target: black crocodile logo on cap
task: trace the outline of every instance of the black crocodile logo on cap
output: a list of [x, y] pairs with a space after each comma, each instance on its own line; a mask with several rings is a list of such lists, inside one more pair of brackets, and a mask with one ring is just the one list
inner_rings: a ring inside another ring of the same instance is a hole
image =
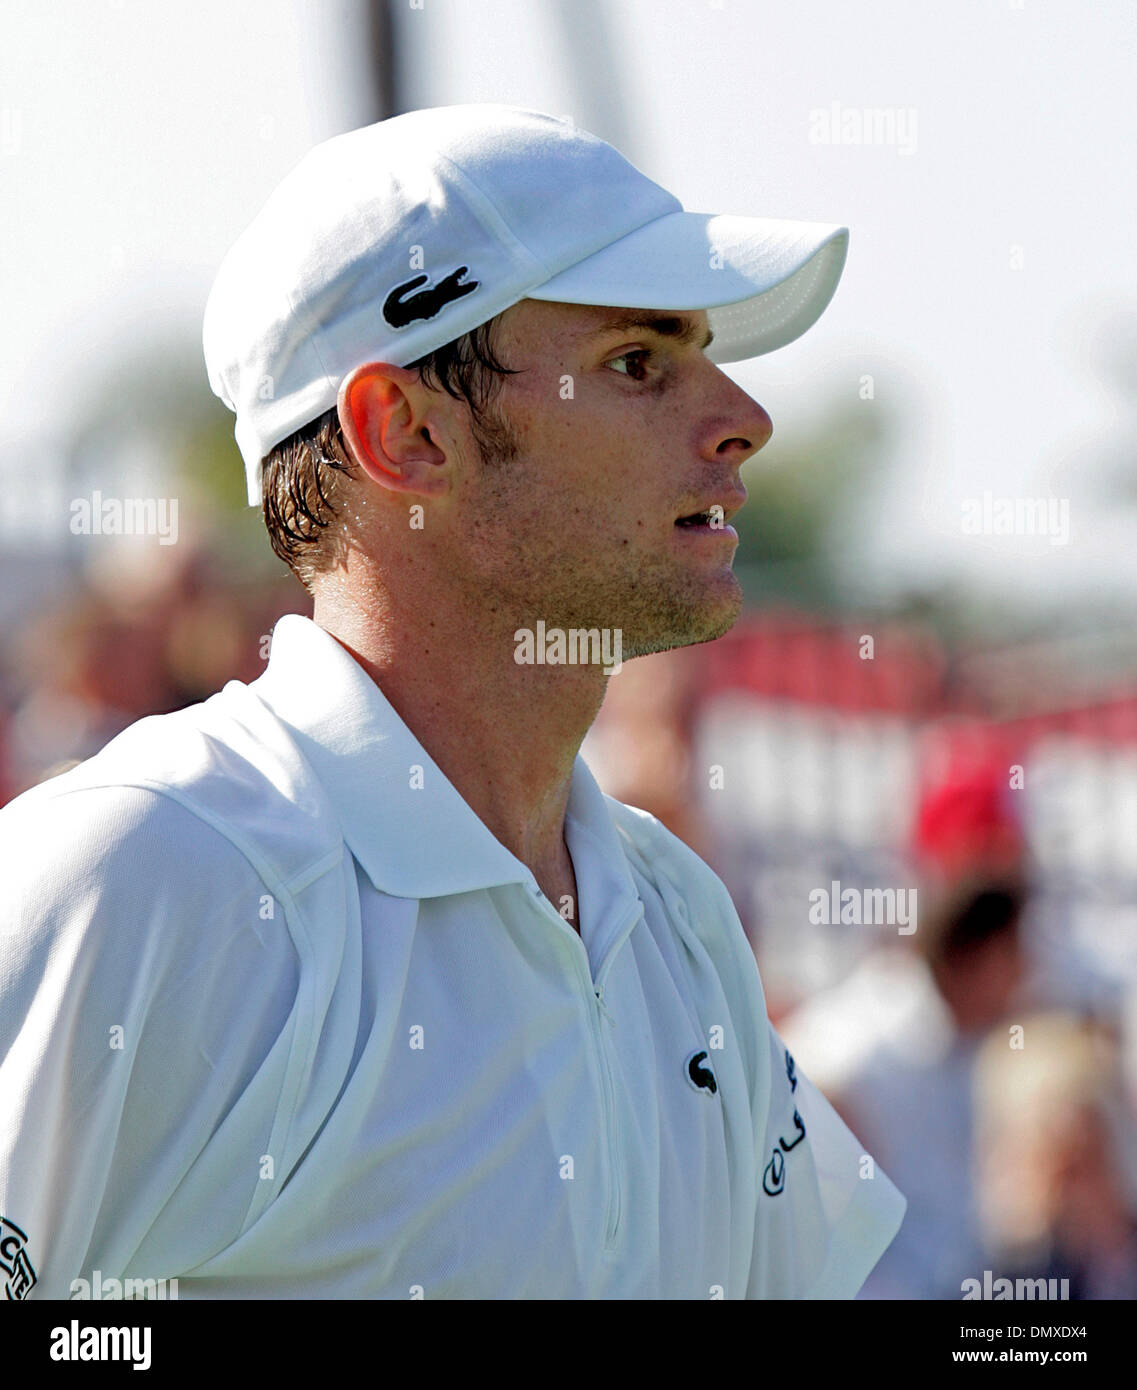
[[428, 289], [417, 289], [428, 281], [428, 275], [419, 275], [391, 290], [384, 302], [382, 311], [384, 319], [393, 328], [402, 328], [416, 320], [428, 320], [435, 317], [446, 305], [476, 290], [481, 282], [459, 283], [468, 270], [468, 266], [461, 266]]

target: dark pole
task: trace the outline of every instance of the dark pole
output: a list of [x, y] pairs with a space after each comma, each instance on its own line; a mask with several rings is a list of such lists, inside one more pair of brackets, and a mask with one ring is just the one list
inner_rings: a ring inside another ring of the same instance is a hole
[[370, 57], [369, 68], [372, 78], [372, 103], [375, 114], [368, 117], [368, 121], [376, 121], [400, 114], [408, 109], [405, 76], [402, 70], [402, 56], [399, 43], [399, 23], [395, 12], [404, 8], [397, 0], [365, 0], [366, 26], [366, 43]]

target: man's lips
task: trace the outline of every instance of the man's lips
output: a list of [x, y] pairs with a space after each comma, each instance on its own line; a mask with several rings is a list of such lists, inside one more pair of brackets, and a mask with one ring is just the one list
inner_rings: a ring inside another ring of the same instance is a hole
[[733, 527], [727, 524], [746, 501], [747, 493], [743, 487], [738, 490], [696, 503], [690, 510], [677, 517], [674, 524], [678, 529], [697, 533], [706, 532], [737, 537]]
[[704, 537], [725, 538], [737, 543], [739, 538], [737, 532], [733, 526], [717, 520], [713, 525], [710, 521], [685, 521], [677, 521], [674, 527], [681, 535], [689, 537]]

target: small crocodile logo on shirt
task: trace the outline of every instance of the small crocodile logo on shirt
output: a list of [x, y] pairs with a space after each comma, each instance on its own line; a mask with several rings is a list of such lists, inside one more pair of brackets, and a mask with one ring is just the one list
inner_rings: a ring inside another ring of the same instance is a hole
[[687, 1065], [687, 1075], [694, 1086], [699, 1089], [707, 1090], [712, 1094], [717, 1093], [717, 1083], [712, 1071], [707, 1067], [701, 1065], [708, 1055], [706, 1051], [699, 1051], [688, 1058]]

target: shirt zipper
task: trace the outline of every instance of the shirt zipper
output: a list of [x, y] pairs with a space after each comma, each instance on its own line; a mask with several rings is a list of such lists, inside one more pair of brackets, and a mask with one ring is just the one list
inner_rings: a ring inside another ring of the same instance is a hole
[[604, 1019], [614, 1028], [615, 1020], [603, 1000], [603, 979], [614, 955], [611, 951], [602, 964], [594, 986], [587, 951], [577, 930], [563, 918], [542, 894], [539, 899], [546, 904], [549, 912], [576, 938], [579, 948], [576, 959], [592, 1001], [588, 1010], [603, 1088], [603, 1110], [605, 1149], [608, 1174], [608, 1198], [605, 1228], [605, 1250], [612, 1247], [619, 1228], [622, 1199], [618, 1153], [618, 1126], [611, 1066], [604, 1036]]
[[605, 1126], [609, 1183], [609, 1194], [605, 1233], [605, 1248], [611, 1247], [618, 1231], [621, 1209], [621, 1193], [618, 1148], [617, 1118], [611, 1069], [604, 1037], [604, 1017], [613, 1022], [612, 1017], [603, 1002], [602, 987], [593, 991], [594, 1002], [591, 1015], [604, 1090]]
[[608, 1210], [605, 1235], [605, 1249], [611, 1248], [617, 1235], [622, 1211], [622, 1196], [618, 1147], [619, 1134], [615, 1095], [609, 1049], [606, 1042], [604, 1020], [614, 1029], [615, 1019], [604, 1002], [604, 979], [614, 959], [617, 947], [624, 941], [629, 921], [633, 926], [642, 914], [642, 904], [637, 911], [633, 911], [625, 920], [620, 931], [614, 937], [612, 946], [600, 966], [594, 986], [586, 963], [583, 967], [596, 1003], [591, 1013], [605, 1094], [607, 1151], [610, 1178]]
[[610, 1179], [608, 1211], [605, 1239], [605, 1250], [612, 1247], [618, 1232], [622, 1211], [622, 1196], [618, 1147], [619, 1133], [610, 1055], [605, 1036], [604, 1018], [610, 1027], [615, 1028], [616, 1021], [604, 1002], [604, 980], [620, 945], [626, 940], [628, 929], [641, 919], [643, 912], [642, 903], [638, 903], [625, 918], [597, 972], [595, 988], [586, 963], [584, 969], [596, 1002], [592, 1014], [604, 1085], [607, 1122], [606, 1127]]

